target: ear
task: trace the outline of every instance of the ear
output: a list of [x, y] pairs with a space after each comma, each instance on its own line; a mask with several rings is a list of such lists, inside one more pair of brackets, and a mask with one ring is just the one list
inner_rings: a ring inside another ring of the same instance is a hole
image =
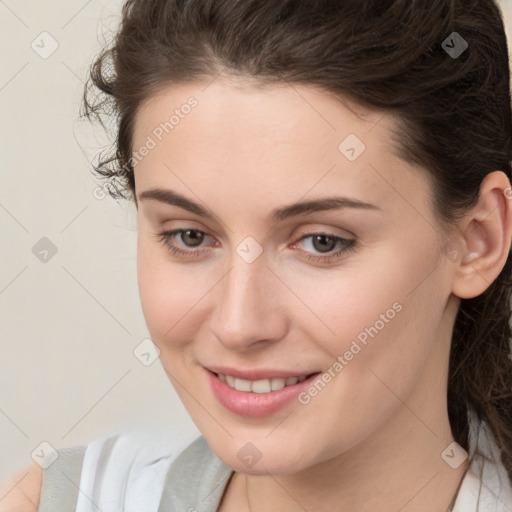
[[512, 228], [512, 190], [510, 182], [505, 173], [501, 171], [495, 171], [488, 174], [481, 183], [478, 202], [464, 217], [460, 224], [463, 241], [460, 245], [460, 257], [454, 262], [456, 266], [452, 283], [452, 293], [461, 298], [473, 298], [483, 293], [497, 277], [505, 264], [511, 248]]

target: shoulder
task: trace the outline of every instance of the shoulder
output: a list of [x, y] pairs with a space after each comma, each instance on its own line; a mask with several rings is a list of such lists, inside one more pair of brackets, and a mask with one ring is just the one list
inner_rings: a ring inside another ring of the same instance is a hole
[[[183, 449], [184, 442], [161, 434], [149, 431], [114, 432], [85, 444], [61, 448], [50, 451], [44, 455], [41, 465], [35, 464], [17, 473], [3, 486], [7, 489], [0, 495], [0, 512], [52, 512], [56, 510], [89, 511], [91, 500], [102, 510], [158, 510], [158, 486], [162, 485], [170, 463]], [[9, 492], [9, 502], [6, 493], [15, 486], [16, 492]], [[2, 495], [6, 495], [5, 499], [1, 500]]]
[[0, 512], [34, 512], [39, 505], [42, 477], [42, 469], [37, 463], [32, 463], [14, 474], [10, 479], [4, 482], [0, 483]]
[[[73, 503], [70, 499], [74, 494], [71, 488], [73, 481], [80, 477], [83, 455], [87, 446], [81, 445], [55, 450], [49, 445], [41, 449], [40, 460], [29, 465], [17, 472], [7, 481], [0, 486], [0, 512], [30, 512], [50, 510], [47, 506]], [[61, 491], [63, 496], [57, 497]]]
[[[0, 496], [0, 512], [33, 512], [46, 509], [40, 507], [42, 503], [48, 501], [56, 503], [69, 503], [65, 498], [69, 495], [70, 481], [65, 478], [75, 479], [80, 473], [83, 456], [86, 446], [80, 445], [54, 450], [49, 445], [41, 450], [40, 463], [34, 462], [16, 473], [6, 482], [2, 486]], [[52, 495], [57, 494], [60, 490], [64, 491], [62, 499], [51, 500]]]

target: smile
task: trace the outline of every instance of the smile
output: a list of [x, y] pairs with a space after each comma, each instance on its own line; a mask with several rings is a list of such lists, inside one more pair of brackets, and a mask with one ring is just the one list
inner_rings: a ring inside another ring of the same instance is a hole
[[244, 371], [224, 368], [222, 372], [220, 367], [214, 371], [205, 369], [205, 374], [214, 397], [227, 410], [240, 416], [256, 418], [270, 415], [290, 404], [296, 403], [297, 396], [315, 380], [321, 374], [318, 372], [293, 376], [291, 372], [283, 376], [286, 372], [275, 370], [261, 370]]
[[266, 393], [283, 389], [284, 387], [291, 386], [304, 381], [308, 377], [305, 375], [297, 377], [278, 378], [254, 380], [249, 380], [237, 378], [219, 373], [217, 374], [218, 378], [227, 384], [230, 388], [245, 392], [262, 393]]

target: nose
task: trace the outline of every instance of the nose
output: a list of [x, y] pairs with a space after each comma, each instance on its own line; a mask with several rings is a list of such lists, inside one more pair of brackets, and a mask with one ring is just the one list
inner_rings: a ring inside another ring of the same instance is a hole
[[220, 290], [215, 298], [216, 302], [210, 321], [210, 330], [219, 342], [225, 347], [232, 351], [243, 351], [272, 344], [284, 337], [287, 329], [287, 320], [284, 307], [280, 300], [283, 284], [267, 266], [265, 260], [261, 257], [251, 263], [246, 262], [235, 254], [231, 268], [219, 284]]

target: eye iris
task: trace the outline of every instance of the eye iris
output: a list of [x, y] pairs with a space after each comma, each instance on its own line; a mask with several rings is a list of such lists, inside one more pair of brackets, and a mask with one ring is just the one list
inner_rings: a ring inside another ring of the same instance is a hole
[[[328, 235], [315, 235], [313, 238], [313, 247], [320, 252], [328, 252], [332, 250], [336, 244], [336, 240], [332, 236]], [[317, 244], [319, 241], [320, 245]]]
[[[204, 234], [199, 231], [195, 230], [187, 230], [182, 232], [181, 237], [183, 242], [187, 245], [191, 246], [195, 246], [200, 245], [204, 238]], [[192, 233], [194, 235], [189, 235]]]

